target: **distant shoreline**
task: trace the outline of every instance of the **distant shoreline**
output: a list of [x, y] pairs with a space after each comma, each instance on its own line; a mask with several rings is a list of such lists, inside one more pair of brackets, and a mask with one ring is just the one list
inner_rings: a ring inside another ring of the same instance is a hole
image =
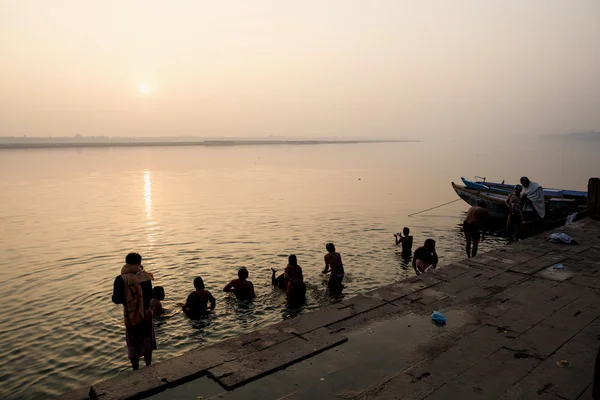
[[375, 143], [415, 143], [419, 140], [216, 140], [194, 141], [116, 141], [94, 142], [79, 142], [75, 141], [69, 142], [0, 142], [0, 150], [13, 149], [66, 148], [95, 148], [118, 147], [156, 147], [211, 146], [215, 147], [228, 146], [272, 145], [311, 145], [334, 144], [352, 144]]

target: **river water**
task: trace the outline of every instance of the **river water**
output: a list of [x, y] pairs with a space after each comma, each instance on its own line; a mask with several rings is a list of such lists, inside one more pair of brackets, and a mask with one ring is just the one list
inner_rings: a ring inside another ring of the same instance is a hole
[[[598, 142], [497, 141], [484, 144], [453, 142], [256, 146], [0, 150], [0, 310], [0, 398], [46, 398], [111, 377], [128, 368], [121, 307], [111, 303], [112, 283], [129, 251], [141, 252], [146, 269], [155, 274], [155, 284], [165, 287], [167, 316], [156, 321], [158, 348], [153, 357], [156, 362], [181, 354], [187, 350], [270, 324], [330, 303], [321, 273], [326, 242], [333, 241], [343, 256], [347, 274], [345, 296], [350, 296], [411, 275], [402, 262], [392, 234], [409, 225], [417, 246], [430, 236], [437, 240], [441, 266], [465, 257], [459, 225], [467, 204], [458, 202], [412, 218], [406, 215], [457, 198], [449, 183], [476, 174], [513, 182], [525, 174], [544, 186], [586, 190], [587, 179], [597, 173]], [[287, 310], [283, 293], [270, 287], [270, 268], [284, 269], [288, 254], [296, 253], [308, 284], [308, 304], [301, 310]], [[178, 312], [178, 303], [183, 302], [199, 274], [218, 301], [215, 314], [207, 320], [194, 323]], [[239, 304], [220, 291], [242, 265], [248, 267], [258, 297], [252, 304]], [[499, 237], [482, 243], [482, 252], [505, 244]]]

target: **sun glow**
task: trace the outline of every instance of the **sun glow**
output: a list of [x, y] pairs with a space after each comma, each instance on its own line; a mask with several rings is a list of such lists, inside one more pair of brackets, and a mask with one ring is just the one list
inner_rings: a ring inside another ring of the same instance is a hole
[[149, 84], [147, 83], [141, 83], [138, 88], [138, 91], [142, 94], [146, 95], [150, 93], [151, 92], [151, 88]]

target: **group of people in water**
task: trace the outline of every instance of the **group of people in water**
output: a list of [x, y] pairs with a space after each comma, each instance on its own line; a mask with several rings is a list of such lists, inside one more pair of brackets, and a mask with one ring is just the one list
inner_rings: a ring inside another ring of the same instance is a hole
[[[152, 287], [153, 275], [144, 269], [141, 256], [136, 253], [131, 253], [126, 256], [125, 264], [114, 282], [112, 302], [123, 305], [128, 355], [134, 370], [139, 369], [139, 360], [143, 357], [146, 365], [151, 365], [152, 351], [157, 348], [152, 317], [164, 313], [161, 301], [165, 298], [164, 287], [158, 286]], [[525, 204], [530, 201], [540, 220], [545, 216], [543, 189], [537, 184], [524, 176], [521, 180], [522, 187], [518, 184], [505, 202], [509, 210], [507, 227], [510, 233], [514, 230], [518, 239], [523, 219], [522, 212]], [[429, 238], [412, 254], [413, 238], [410, 234], [410, 229], [405, 227], [402, 233], [394, 233], [395, 245], [402, 245], [402, 257], [409, 261], [412, 255], [412, 267], [417, 275], [429, 272], [435, 269], [438, 263], [435, 240]], [[285, 290], [288, 302], [293, 306], [301, 305], [306, 299], [306, 287], [302, 270], [295, 255], [290, 255], [283, 273], [278, 276], [276, 270], [272, 269], [271, 281], [274, 286]], [[477, 254], [480, 239], [484, 239], [489, 215], [485, 203], [470, 208], [463, 223], [467, 256], [471, 257]], [[183, 312], [191, 318], [195, 319], [206, 315], [216, 308], [216, 299], [206, 288], [202, 277], [198, 276], [193, 281], [194, 289], [181, 306]], [[329, 242], [326, 246], [327, 252], [324, 257], [325, 268], [322, 273], [329, 274], [328, 289], [333, 293], [342, 291], [345, 273], [341, 255], [337, 252], [334, 244]], [[253, 300], [256, 296], [253, 283], [248, 279], [249, 271], [244, 266], [238, 270], [238, 278], [229, 281], [222, 290], [227, 293], [233, 293], [238, 300]]]
[[[124, 309], [124, 318], [128, 356], [135, 371], [139, 368], [139, 360], [143, 357], [146, 365], [150, 365], [152, 360], [152, 351], [156, 349], [156, 341], [152, 316], [164, 314], [162, 303], [165, 297], [164, 287], [158, 286], [152, 287], [153, 275], [144, 269], [141, 255], [132, 252], [126, 256], [125, 263], [114, 282], [112, 300], [116, 304], [122, 304]], [[302, 305], [306, 298], [306, 287], [302, 270], [295, 255], [290, 255], [283, 274], [276, 276], [276, 270], [272, 269], [272, 284], [284, 290], [289, 303], [293, 308]], [[193, 280], [194, 290], [187, 297], [185, 303], [181, 304], [182, 311], [193, 320], [209, 314], [216, 306], [216, 299], [206, 288], [202, 277], [198, 276]], [[341, 255], [337, 252], [333, 243], [327, 243], [327, 253], [324, 257], [325, 267], [322, 273], [329, 274], [328, 289], [333, 292], [342, 292], [345, 273]], [[238, 300], [253, 300], [256, 296], [253, 283], [248, 279], [249, 273], [247, 268], [243, 267], [238, 270], [238, 278], [230, 281], [223, 287], [223, 292], [233, 293]]]

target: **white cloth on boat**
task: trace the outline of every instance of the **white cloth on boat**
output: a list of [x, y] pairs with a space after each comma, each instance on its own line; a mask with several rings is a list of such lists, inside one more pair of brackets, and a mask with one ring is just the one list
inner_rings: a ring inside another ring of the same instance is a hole
[[530, 186], [526, 189], [525, 194], [527, 195], [527, 199], [532, 203], [535, 210], [539, 217], [543, 219], [545, 216], [545, 198], [543, 190], [541, 186], [535, 182], [530, 182]]

